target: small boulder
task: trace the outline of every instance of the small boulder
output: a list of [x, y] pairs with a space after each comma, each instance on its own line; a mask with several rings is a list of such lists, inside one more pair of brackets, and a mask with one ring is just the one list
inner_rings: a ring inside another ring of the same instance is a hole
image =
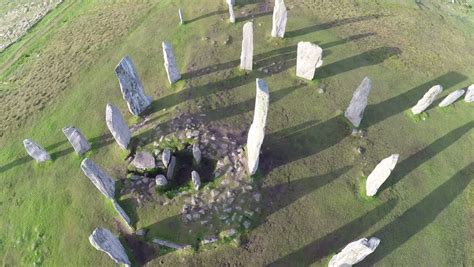
[[155, 181], [157, 187], [163, 187], [167, 185], [168, 183], [168, 182], [165, 176], [160, 174], [156, 176]]
[[137, 152], [131, 164], [138, 169], [143, 170], [148, 170], [156, 168], [156, 165], [154, 156], [150, 153], [145, 151]]
[[40, 163], [51, 160], [51, 158], [47, 151], [39, 145], [31, 140], [27, 139], [26, 138], [23, 142], [26, 151], [32, 158], [36, 160], [37, 163]]

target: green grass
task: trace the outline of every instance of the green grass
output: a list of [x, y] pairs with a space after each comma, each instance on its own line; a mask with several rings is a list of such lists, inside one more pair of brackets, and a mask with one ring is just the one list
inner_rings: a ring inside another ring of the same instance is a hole
[[[75, 155], [61, 132], [62, 126], [75, 125], [93, 142], [91, 157], [113, 177], [122, 177], [124, 152], [108, 137], [104, 120], [105, 104], [110, 102], [119, 107], [129, 122], [137, 122], [126, 109], [113, 69], [125, 54], [131, 56], [148, 95], [154, 98], [152, 119], [161, 124], [173, 117], [177, 110], [204, 113], [214, 122], [241, 130], [247, 130], [253, 114], [255, 78], [264, 78], [269, 85], [271, 105], [257, 183], [261, 185], [262, 209], [240, 247], [226, 245], [193, 253], [160, 252], [160, 256], [150, 258], [150, 265], [220, 265], [231, 264], [254, 265], [326, 265], [332, 255], [357, 238], [374, 235], [382, 239], [381, 246], [361, 265], [395, 266], [470, 266], [473, 239], [470, 233], [472, 212], [473, 147], [474, 143], [472, 105], [460, 103], [445, 112], [436, 108], [428, 109], [429, 119], [419, 124], [404, 113], [433, 85], [441, 83], [447, 93], [473, 83], [473, 38], [472, 12], [462, 8], [450, 8], [441, 0], [426, 4], [427, 8], [418, 8], [413, 1], [287, 1], [290, 8], [286, 39], [280, 40], [270, 39], [271, 15], [255, 17], [255, 70], [248, 73], [238, 71], [243, 20], [234, 25], [227, 23], [226, 6], [210, 0], [190, 1], [169, 1], [140, 1], [140, 12], [135, 9], [128, 25], [108, 36], [111, 24], [96, 24], [137, 4], [124, 1], [109, 1], [104, 7], [93, 1], [71, 4], [71, 8], [53, 11], [27, 35], [0, 55], [1, 78], [46, 73], [42, 87], [54, 93], [41, 110], [25, 112], [29, 102], [22, 102], [22, 90], [35, 90], [15, 84], [18, 96], [8, 96], [17, 101], [14, 112], [29, 114], [20, 118], [26, 123], [8, 125], [0, 139], [0, 259], [6, 267], [42, 264], [46, 266], [113, 266], [110, 259], [90, 246], [87, 238], [95, 227], [106, 227], [117, 233], [114, 221], [118, 217], [105, 199], [79, 170], [81, 158]], [[135, 227], [149, 229], [147, 240], [154, 236], [182, 243], [193, 243], [205, 231], [201, 228], [189, 229], [179, 219], [182, 202], [178, 200], [167, 206], [147, 206], [136, 208], [123, 198], [120, 202], [136, 221]], [[65, 33], [72, 29], [78, 37], [100, 32], [86, 43], [77, 42], [80, 51], [97, 44], [93, 51], [63, 60], [79, 60], [63, 66], [72, 73], [62, 91], [51, 72], [42, 72], [34, 63], [49, 56], [62, 57], [53, 51], [64, 48]], [[353, 92], [365, 76], [369, 76], [374, 84], [361, 128], [368, 132], [365, 139], [350, 136], [351, 130], [341, 115], [350, 101]], [[317, 70], [315, 81], [307, 82], [294, 77], [297, 41], [313, 41], [325, 50], [324, 66]], [[380, 160], [392, 153], [400, 153], [400, 159], [396, 169], [373, 200], [361, 198], [362, 173], [369, 173]], [[161, 43], [165, 39], [172, 44], [182, 73], [204, 70], [184, 77], [177, 85], [169, 86], [162, 64]], [[55, 160], [47, 165], [37, 165], [24, 153], [21, 140], [31, 138], [47, 148]], [[243, 0], [236, 10], [238, 17], [251, 10], [258, 13], [262, 5]], [[177, 8], [183, 5], [187, 24], [178, 26]], [[353, 152], [359, 145], [367, 150], [362, 156]], [[324, 95], [316, 92], [321, 85], [326, 89]], [[273, 76], [257, 69], [270, 68]], [[110, 40], [102, 44], [102, 36], [107, 36]], [[431, 39], [435, 28], [437, 42]], [[223, 45], [229, 35], [232, 41]], [[380, 15], [377, 20], [369, 15]]]

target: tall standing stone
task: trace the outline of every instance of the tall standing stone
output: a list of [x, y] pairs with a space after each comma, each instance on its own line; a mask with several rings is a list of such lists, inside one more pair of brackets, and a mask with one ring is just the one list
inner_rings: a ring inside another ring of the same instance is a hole
[[395, 167], [397, 163], [399, 158], [399, 154], [394, 154], [382, 160], [369, 175], [366, 182], [366, 196], [374, 196], [377, 192], [380, 187], [388, 178]]
[[191, 175], [195, 190], [199, 190], [199, 189], [201, 185], [201, 181], [199, 173], [195, 171], [192, 171]]
[[363, 114], [368, 102], [368, 96], [371, 90], [371, 80], [367, 77], [365, 77], [362, 82], [359, 86], [354, 93], [350, 104], [345, 113], [345, 117], [357, 128], [360, 124], [363, 117]]
[[278, 37], [283, 38], [285, 34], [285, 32], [287, 21], [287, 10], [285, 5], [284, 0], [275, 0], [275, 3], [273, 13], [273, 18], [272, 31], [271, 35], [274, 37]]
[[247, 143], [247, 153], [248, 167], [250, 175], [254, 175], [258, 168], [260, 149], [263, 142], [265, 131], [266, 121], [269, 105], [269, 91], [267, 85], [264, 80], [260, 79], [256, 79], [256, 100], [255, 104], [254, 117], [248, 134]]
[[131, 134], [129, 129], [119, 109], [111, 104], [107, 104], [106, 109], [106, 123], [112, 135], [118, 144], [122, 149], [126, 150], [131, 138]]
[[36, 160], [37, 163], [40, 163], [51, 160], [51, 158], [48, 152], [43, 148], [39, 145], [33, 141], [29, 139], [25, 139], [24, 141], [23, 139], [23, 144], [26, 151], [32, 158]]
[[162, 42], [162, 46], [164, 59], [164, 64], [168, 79], [170, 84], [172, 84], [176, 82], [181, 79], [181, 75], [179, 71], [173, 51], [171, 44], [165, 41], [166, 42]]
[[89, 241], [96, 249], [105, 253], [113, 260], [118, 264], [123, 264], [127, 266], [131, 266], [130, 261], [126, 253], [124, 248], [117, 237], [116, 237], [108, 230], [104, 228], [96, 228], [93, 232], [89, 237]]
[[322, 58], [323, 54], [322, 48], [315, 44], [308, 42], [299, 42], [297, 48], [297, 61], [296, 74], [297, 76], [308, 80], [312, 80], [314, 78], [315, 70], [322, 66], [323, 62]]
[[465, 102], [469, 103], [474, 102], [474, 84], [470, 85], [467, 89], [467, 91], [464, 99], [465, 101]]
[[174, 173], [176, 165], [176, 158], [175, 156], [171, 156], [171, 159], [168, 166], [167, 171], [167, 177], [165, 177], [169, 180], [172, 180], [174, 177]]
[[162, 153], [162, 161], [165, 167], [168, 167], [169, 164], [171, 159], [171, 153], [170, 149], [166, 148], [165, 148]]
[[114, 199], [115, 191], [115, 184], [114, 180], [89, 158], [87, 158], [82, 161], [81, 166], [83, 173], [87, 176], [100, 192], [108, 198], [112, 200]]
[[196, 144], [193, 144], [192, 148], [192, 152], [194, 160], [197, 165], [199, 165], [201, 161], [202, 155], [201, 151], [199, 147], [199, 144], [195, 143]]
[[180, 24], [183, 25], [184, 23], [184, 17], [182, 11], [182, 10], [180, 7], [178, 11], [180, 22]]
[[441, 93], [443, 91], [443, 87], [440, 85], [435, 85], [426, 92], [424, 96], [419, 100], [415, 106], [411, 108], [412, 113], [416, 115], [421, 113], [432, 104], [435, 100], [437, 95]]
[[84, 136], [77, 128], [70, 126], [62, 129], [63, 132], [66, 137], [71, 144], [73, 148], [79, 155], [83, 155], [83, 154], [91, 149], [91, 147], [87, 140]]
[[233, 0], [226, 0], [227, 6], [228, 4], [229, 14], [229, 20], [231, 23], [235, 23], [236, 21], [234, 12], [233, 7], [235, 3], [235, 1]]
[[133, 115], [137, 116], [145, 110], [151, 103], [152, 99], [150, 96], [146, 96], [141, 82], [138, 76], [134, 65], [129, 56], [125, 56], [120, 62], [116, 68], [115, 72], [119, 80], [121, 91], [124, 99], [127, 103], [128, 107], [130, 111]]
[[245, 70], [252, 70], [253, 62], [253, 24], [252, 22], [248, 22], [244, 24], [243, 29], [243, 36], [242, 45], [241, 58], [240, 69]]
[[117, 201], [113, 200], [112, 201], [114, 208], [118, 214], [127, 225], [130, 229], [133, 229], [130, 218], [123, 209], [118, 203]]
[[373, 253], [380, 243], [380, 239], [373, 237], [368, 240], [367, 238], [363, 238], [359, 240], [350, 243], [340, 252], [334, 256], [333, 256], [328, 265], [330, 267], [351, 266], [360, 262], [372, 253]]
[[441, 107], [445, 107], [452, 104], [453, 103], [458, 99], [464, 94], [465, 90], [461, 89], [459, 90], [457, 90], [451, 93], [445, 98], [440, 102], [438, 106]]

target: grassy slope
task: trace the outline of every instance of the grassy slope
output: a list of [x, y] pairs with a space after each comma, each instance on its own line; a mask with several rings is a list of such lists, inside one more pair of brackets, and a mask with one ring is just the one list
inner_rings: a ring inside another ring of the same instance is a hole
[[[75, 124], [96, 144], [92, 156], [112, 174], [122, 155], [117, 147], [101, 136], [107, 132], [103, 119], [105, 104], [110, 101], [126, 112], [112, 69], [123, 55], [130, 54], [149, 94], [157, 100], [155, 110], [181, 103], [182, 109], [201, 110], [211, 119], [242, 128], [249, 126], [253, 105], [254, 77], [264, 77], [270, 86], [272, 102], [262, 164], [265, 175], [263, 189], [263, 220], [250, 234], [246, 249], [225, 247], [191, 256], [172, 253], [156, 259], [153, 263], [211, 264], [236, 263], [260, 265], [266, 263], [286, 265], [293, 262], [323, 264], [331, 254], [353, 239], [374, 234], [382, 238], [382, 244], [368, 262], [377, 262], [381, 265], [458, 265], [473, 262], [466, 251], [472, 250], [469, 219], [472, 215], [472, 186], [467, 186], [472, 178], [473, 138], [472, 107], [460, 102], [448, 110], [431, 109], [428, 121], [415, 123], [402, 112], [412, 105], [437, 78], [450, 91], [473, 82], [469, 78], [474, 74], [469, 53], [473, 48], [458, 32], [470, 34], [468, 25], [457, 24], [456, 17], [439, 18], [436, 6], [421, 11], [411, 2], [380, 1], [375, 4], [357, 0], [358, 7], [345, 3], [290, 2], [289, 38], [282, 40], [270, 39], [271, 16], [259, 16], [255, 22], [256, 70], [247, 76], [237, 70], [235, 62], [239, 57], [241, 21], [236, 25], [227, 24], [224, 5], [212, 5], [203, 0], [186, 5], [185, 13], [189, 20], [207, 13], [213, 15], [195, 20], [184, 27], [177, 27], [176, 11], [178, 3], [163, 1], [141, 17], [126, 35], [97, 54], [94, 63], [77, 73], [65, 92], [27, 124], [1, 139], [0, 172], [0, 230], [0, 251], [5, 265], [25, 265], [43, 258], [46, 265], [110, 265], [111, 261], [88, 244], [87, 237], [95, 226], [113, 227], [114, 212], [79, 170], [80, 159], [72, 153], [60, 130], [66, 124]], [[357, 84], [366, 75], [372, 78], [374, 86], [363, 127], [367, 129], [368, 137], [365, 141], [349, 137], [350, 130], [340, 116]], [[383, 191], [376, 200], [369, 201], [359, 198], [359, 177], [369, 172], [381, 158], [396, 152], [401, 154], [401, 161], [391, 179], [393, 185]], [[319, 43], [326, 50], [325, 65], [319, 72], [320, 82], [300, 83], [294, 76], [294, 46], [300, 39]], [[160, 41], [168, 39], [174, 46], [180, 66], [199, 69], [218, 64], [219, 70], [172, 87], [168, 86], [162, 66]], [[26, 158], [20, 143], [24, 137], [29, 137], [49, 148], [56, 160], [48, 166], [37, 166]], [[337, 24], [327, 24], [338, 19], [363, 16], [380, 12], [389, 13], [375, 24], [369, 19]], [[269, 76], [258, 68], [286, 61], [278, 75]], [[437, 31], [441, 45], [431, 44], [426, 33], [433, 26]], [[155, 215], [157, 227], [177, 211], [169, 210]], [[394, 50], [377, 48], [394, 46], [402, 51], [400, 57], [386, 58]], [[240, 5], [237, 12], [258, 9], [261, 5]], [[358, 145], [368, 148], [364, 158], [354, 152]], [[377, 33], [354, 41], [348, 37], [372, 32]], [[420, 24], [412, 19], [417, 16], [433, 19]], [[233, 38], [230, 44], [222, 45], [228, 34]], [[320, 95], [315, 90], [321, 85], [327, 92]], [[143, 226], [154, 220], [143, 215]], [[166, 119], [174, 113], [172, 109], [163, 113]], [[90, 4], [83, 10], [94, 12], [94, 5]], [[423, 43], [414, 42], [409, 35], [422, 39]], [[387, 25], [400, 25], [397, 33]], [[175, 239], [185, 238], [183, 232]], [[174, 233], [160, 233], [172, 237]]]

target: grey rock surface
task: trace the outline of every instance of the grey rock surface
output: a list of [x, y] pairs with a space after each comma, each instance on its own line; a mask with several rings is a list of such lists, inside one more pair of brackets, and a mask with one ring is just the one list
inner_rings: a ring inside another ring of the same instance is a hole
[[195, 190], [199, 190], [199, 189], [201, 185], [201, 181], [199, 173], [193, 170], [191, 174], [193, 183], [194, 185]]
[[29, 139], [25, 139], [24, 141], [23, 139], [23, 144], [26, 151], [37, 163], [40, 163], [51, 160], [51, 158], [48, 152], [43, 148], [39, 145], [33, 141]]
[[272, 30], [271, 35], [274, 37], [278, 37], [283, 38], [285, 34], [285, 32], [287, 21], [287, 10], [285, 5], [284, 0], [275, 0], [274, 8], [273, 13], [273, 19]]
[[167, 185], [168, 183], [168, 182], [165, 176], [163, 175], [157, 175], [155, 179], [156, 186], [159, 187], [163, 187]]
[[230, 4], [229, 0], [228, 2], [227, 5], [228, 3], [229, 15], [229, 20], [231, 23], [235, 23], [236, 21], [234, 12], [233, 7], [234, 4]]
[[248, 22], [244, 24], [243, 29], [243, 34], [242, 47], [241, 56], [240, 69], [245, 70], [252, 70], [253, 64], [253, 49], [254, 51], [253, 42], [253, 24], [252, 22]]
[[169, 164], [171, 159], [171, 151], [167, 148], [166, 147], [163, 151], [162, 156], [162, 161], [165, 167], [168, 167]]
[[179, 244], [164, 240], [156, 238], [152, 240], [152, 242], [161, 246], [163, 246], [171, 248], [178, 250], [190, 248], [192, 247], [189, 245], [183, 245]]
[[119, 109], [111, 104], [107, 104], [106, 109], [106, 123], [109, 130], [119, 146], [126, 151], [131, 138], [131, 134], [129, 129]]
[[127, 266], [131, 266], [130, 261], [126, 253], [124, 248], [117, 237], [116, 237], [108, 230], [104, 228], [96, 228], [93, 232], [89, 237], [89, 241], [96, 249], [105, 253], [113, 260], [118, 264], [123, 264]]
[[369, 175], [366, 182], [366, 196], [374, 196], [377, 192], [380, 187], [388, 178], [395, 167], [397, 163], [399, 158], [399, 154], [394, 154], [382, 160]]
[[70, 126], [62, 129], [63, 132], [77, 154], [82, 155], [91, 149], [91, 147], [87, 140], [84, 136], [77, 128]]
[[438, 94], [439, 94], [443, 91], [443, 87], [440, 85], [435, 85], [427, 91], [423, 97], [419, 100], [415, 106], [411, 108], [412, 113], [416, 115], [421, 113], [427, 109], [435, 100]]
[[308, 42], [299, 42], [297, 49], [297, 59], [296, 76], [309, 80], [313, 80], [315, 73], [316, 69], [322, 66], [323, 62], [322, 58], [323, 54], [322, 48], [315, 44]]
[[138, 76], [134, 65], [130, 58], [127, 56], [125, 56], [116, 67], [115, 72], [119, 80], [121, 91], [124, 99], [127, 103], [129, 109], [132, 114], [136, 116], [140, 114], [150, 105], [152, 100], [150, 96], [146, 96], [141, 82]]
[[91, 160], [91, 159], [87, 158], [82, 161], [81, 166], [83, 173], [87, 176], [100, 192], [108, 198], [112, 200], [114, 199], [115, 191], [115, 183], [113, 179], [108, 175], [97, 165]]
[[174, 175], [174, 173], [176, 165], [176, 160], [175, 156], [171, 156], [171, 159], [169, 165], [168, 164], [167, 174], [166, 176], [168, 180], [169, 180], [173, 179]]
[[368, 102], [368, 97], [371, 90], [372, 85], [371, 84], [371, 80], [367, 77], [365, 77], [362, 82], [359, 86], [354, 93], [350, 104], [345, 113], [345, 117], [357, 128], [360, 124], [363, 117], [363, 114]]
[[199, 165], [201, 161], [202, 157], [202, 154], [200, 148], [199, 149], [199, 144], [195, 143], [194, 145], [193, 143], [192, 149], [193, 157], [195, 162]]
[[380, 242], [380, 239], [373, 237], [368, 240], [367, 238], [363, 238], [359, 240], [350, 243], [340, 252], [334, 256], [333, 256], [328, 265], [330, 267], [348, 267], [360, 262], [373, 252], [374, 252]]
[[156, 168], [156, 164], [154, 156], [150, 153], [145, 151], [142, 151], [137, 153], [131, 163], [133, 166], [141, 170], [148, 170]]
[[470, 85], [467, 89], [465, 97], [464, 96], [464, 101], [468, 103], [474, 102], [474, 84], [473, 84], [471, 85]]
[[133, 229], [130, 218], [123, 209], [118, 203], [117, 201], [113, 200], [112, 201], [114, 208], [118, 214], [127, 225], [129, 228]]
[[450, 105], [463, 96], [465, 92], [464, 88], [459, 90], [457, 90], [451, 93], [447, 96], [440, 102], [438, 106], [441, 107], [445, 107]]
[[179, 7], [178, 13], [180, 21], [180, 24], [183, 25], [184, 23], [184, 17], [182, 11], [181, 7], [180, 9]]
[[176, 82], [181, 79], [181, 75], [177, 65], [173, 50], [171, 45], [167, 42], [162, 42], [162, 46], [164, 59], [164, 64], [168, 79], [169, 83], [172, 84]]

